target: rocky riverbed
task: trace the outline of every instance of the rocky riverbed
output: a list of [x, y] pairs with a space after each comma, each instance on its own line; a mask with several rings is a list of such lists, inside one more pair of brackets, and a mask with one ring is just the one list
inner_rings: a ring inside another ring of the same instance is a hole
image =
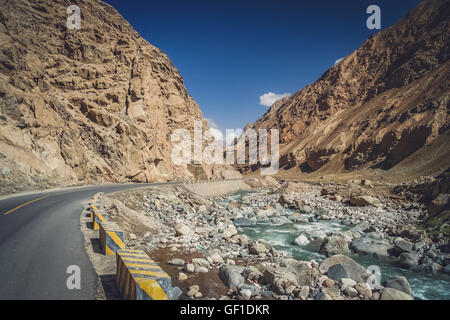
[[[280, 185], [275, 181], [254, 181], [247, 181], [254, 189], [249, 192], [240, 192], [223, 197], [207, 198], [196, 195], [179, 186], [124, 192], [104, 199], [106, 211], [129, 233], [127, 245], [133, 248], [143, 248], [167, 269], [173, 280], [183, 291], [181, 298], [200, 299], [376, 299], [450, 299], [450, 254], [445, 251], [445, 245], [427, 238], [426, 233], [415, 226], [420, 221], [424, 208], [418, 203], [400, 203], [387, 197], [381, 199], [338, 185], [316, 185], [289, 182]], [[370, 181], [360, 183], [370, 189]]]

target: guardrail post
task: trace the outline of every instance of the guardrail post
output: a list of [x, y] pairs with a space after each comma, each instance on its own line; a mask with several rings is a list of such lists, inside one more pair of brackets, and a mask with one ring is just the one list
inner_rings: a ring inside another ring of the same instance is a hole
[[170, 276], [165, 272], [142, 250], [120, 250], [116, 252], [116, 284], [124, 299], [131, 300], [167, 300], [172, 299], [172, 285]]

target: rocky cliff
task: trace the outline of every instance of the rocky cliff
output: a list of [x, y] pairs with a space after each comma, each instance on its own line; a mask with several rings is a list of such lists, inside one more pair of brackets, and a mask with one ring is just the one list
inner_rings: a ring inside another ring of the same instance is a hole
[[304, 172], [339, 172], [367, 168], [395, 169], [407, 174], [421, 173], [430, 174], [444, 170], [450, 165], [449, 106], [449, 58], [450, 2], [443, 0], [430, 0], [423, 2], [396, 24], [372, 36], [357, 50], [329, 69], [320, 79], [291, 96], [275, 103], [262, 118], [255, 123], [254, 128], [278, 128], [280, 132], [280, 164], [284, 169], [297, 168]]
[[[168, 57], [159, 49], [146, 42], [114, 8], [100, 1], [91, 0], [73, 1], [16, 1], [0, 0], [0, 156], [2, 189], [9, 187], [9, 191], [41, 186], [97, 182], [158, 181], [179, 178], [193, 178], [199, 170], [173, 165], [170, 156], [172, 148], [170, 133], [177, 128], [192, 129], [194, 120], [203, 120], [201, 110], [186, 90], [183, 79]], [[77, 4], [81, 10], [81, 29], [69, 30], [66, 26], [68, 5]], [[203, 178], [220, 175], [221, 169], [203, 166], [200, 170]]]

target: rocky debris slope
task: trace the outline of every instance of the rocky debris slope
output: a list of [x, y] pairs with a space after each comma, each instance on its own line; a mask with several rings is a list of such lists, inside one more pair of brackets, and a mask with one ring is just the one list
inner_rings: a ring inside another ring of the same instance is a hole
[[220, 168], [175, 166], [170, 157], [172, 146], [170, 135], [176, 128], [192, 129], [194, 120], [204, 121], [203, 128], [207, 127], [199, 107], [186, 90], [183, 79], [167, 55], [144, 40], [114, 8], [100, 1], [86, 0], [76, 1], [81, 10], [81, 29], [68, 30], [66, 26], [68, 1], [20, 1], [1, 1], [0, 26], [0, 162], [3, 169], [0, 175], [2, 187], [20, 189], [20, 181], [24, 188], [40, 187], [46, 184], [72, 184], [92, 182], [149, 181], [171, 180], [175, 177], [193, 177], [199, 168], [204, 177], [220, 176]]
[[[296, 167], [303, 171], [337, 172], [371, 167], [386, 169], [396, 168], [409, 175], [419, 172], [427, 175], [444, 170], [450, 165], [449, 132], [449, 57], [450, 53], [448, 33], [449, 26], [450, 2], [443, 0], [425, 0], [395, 25], [372, 36], [357, 50], [329, 69], [320, 79], [291, 96], [275, 103], [252, 127], [256, 129], [275, 128], [280, 129], [280, 166], [286, 169]], [[242, 166], [246, 171], [249, 166]]]
[[435, 178], [431, 177], [422, 177], [406, 183], [401, 183], [393, 188], [392, 193], [405, 198], [416, 203], [423, 203], [426, 207], [426, 211], [422, 220], [421, 227], [428, 232], [426, 233], [435, 239], [435, 241], [440, 241], [447, 244], [447, 251], [450, 252], [450, 169], [447, 169], [445, 172]]
[[[423, 231], [415, 226], [426, 210], [423, 204], [404, 203], [388, 198], [377, 199], [374, 194], [362, 188], [347, 194], [338, 190], [349, 189], [339, 185], [315, 185], [287, 182], [272, 190], [258, 189], [246, 195], [214, 198], [205, 198], [191, 193], [179, 186], [116, 193], [105, 198], [106, 211], [125, 231], [134, 233], [128, 237], [127, 247], [145, 249], [153, 257], [162, 251], [172, 276], [184, 290], [185, 298], [257, 299], [268, 297], [280, 299], [411, 299], [413, 295], [411, 287], [405, 278], [384, 279], [382, 283], [368, 286], [369, 272], [347, 255], [355, 254], [381, 260], [415, 272], [426, 274], [449, 273], [450, 256], [442, 244], [432, 242]], [[275, 226], [290, 225], [299, 231], [293, 244], [316, 252], [326, 259], [319, 263], [315, 261], [298, 261], [291, 258], [288, 252], [279, 250], [262, 238], [252, 239], [242, 232], [244, 228], [255, 228], [259, 222]], [[218, 280], [226, 286], [227, 294], [210, 294], [210, 290]], [[356, 205], [351, 202], [351, 197], [369, 197], [376, 201]], [[322, 221], [331, 222], [327, 230], [321, 227]], [[264, 182], [253, 179], [255, 185], [261, 186]], [[371, 185], [365, 180], [364, 186]]]

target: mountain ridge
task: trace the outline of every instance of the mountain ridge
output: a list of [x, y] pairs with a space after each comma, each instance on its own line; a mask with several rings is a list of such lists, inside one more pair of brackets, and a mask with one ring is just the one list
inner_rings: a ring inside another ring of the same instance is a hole
[[[421, 3], [396, 24], [368, 38], [361, 47], [329, 69], [315, 82], [308, 85], [288, 98], [278, 101], [260, 118], [255, 122], [254, 129], [265, 129], [276, 128], [280, 130], [280, 166], [286, 169], [296, 168], [301, 172], [343, 172], [368, 168], [392, 169], [411, 156], [434, 144], [445, 144], [449, 142], [448, 128], [449, 92], [448, 87], [450, 51], [448, 37], [450, 9], [450, 2], [443, 0], [429, 0]], [[428, 166], [440, 167], [444, 163], [443, 171], [450, 164], [448, 160], [449, 152], [441, 148], [438, 153], [439, 161], [428, 159], [416, 171], [425, 172]], [[249, 171], [249, 166], [242, 166], [241, 171]]]
[[[199, 107], [185, 87], [183, 79], [167, 55], [143, 39], [113, 7], [100, 1], [89, 0], [73, 1], [1, 1], [0, 16], [0, 136], [1, 185], [9, 191], [45, 187], [51, 185], [111, 182], [144, 182], [172, 180], [177, 178], [194, 179], [200, 174], [204, 178], [221, 176], [226, 171], [231, 172], [228, 167], [201, 165], [200, 169], [185, 165], [175, 165], [171, 159], [171, 133], [178, 128], [193, 130], [193, 121], [202, 121], [205, 129], [207, 124]], [[69, 30], [66, 26], [69, 5], [78, 5], [81, 11], [81, 29]]]

